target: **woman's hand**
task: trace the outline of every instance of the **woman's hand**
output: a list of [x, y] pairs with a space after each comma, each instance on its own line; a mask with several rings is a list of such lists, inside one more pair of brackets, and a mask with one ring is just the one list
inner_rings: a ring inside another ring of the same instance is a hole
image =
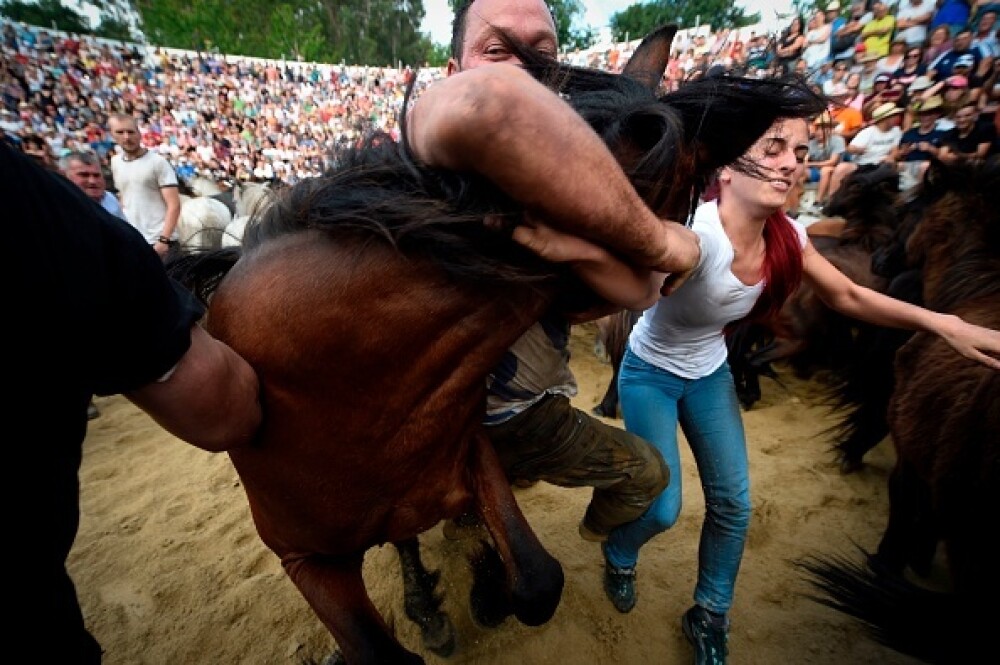
[[942, 324], [937, 333], [963, 356], [981, 363], [995, 370], [1000, 371], [1000, 331], [995, 330], [968, 323], [956, 316], [950, 315], [942, 315]]

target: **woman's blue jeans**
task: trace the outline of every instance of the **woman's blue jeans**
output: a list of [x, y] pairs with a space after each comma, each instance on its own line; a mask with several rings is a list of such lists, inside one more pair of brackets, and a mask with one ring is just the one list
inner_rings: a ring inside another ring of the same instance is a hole
[[692, 449], [705, 496], [706, 512], [699, 545], [698, 578], [694, 599], [697, 604], [713, 612], [726, 613], [730, 607], [750, 521], [749, 472], [745, 438], [739, 403], [728, 363], [701, 379], [685, 379], [644, 361], [628, 350], [622, 362], [619, 381], [619, 392], [626, 429], [649, 441], [660, 451], [670, 470], [670, 483], [641, 517], [612, 531], [605, 546], [605, 555], [611, 564], [620, 568], [634, 567], [638, 560], [639, 549], [654, 536], [674, 525], [681, 511], [682, 485], [677, 429], [679, 423]]

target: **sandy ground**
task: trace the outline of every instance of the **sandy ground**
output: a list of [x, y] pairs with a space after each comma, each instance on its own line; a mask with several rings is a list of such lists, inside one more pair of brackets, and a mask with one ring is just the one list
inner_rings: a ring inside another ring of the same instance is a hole
[[[89, 627], [105, 648], [105, 664], [272, 664], [320, 661], [335, 648], [331, 638], [256, 535], [238, 478], [225, 455], [209, 455], [174, 439], [123, 398], [97, 398], [103, 416], [90, 423], [82, 472], [82, 526], [69, 562]], [[893, 458], [888, 441], [873, 451], [862, 474], [840, 476], [821, 433], [832, 421], [819, 405], [816, 385], [785, 377], [782, 384], [766, 381], [764, 401], [745, 414], [750, 449], [755, 507], [749, 542], [731, 616], [730, 662], [737, 664], [819, 663], [913, 663], [871, 642], [854, 622], [804, 597], [810, 589], [791, 562], [808, 553], [852, 553], [852, 541], [869, 549], [876, 545], [888, 510], [884, 483]], [[429, 663], [563, 664], [567, 663], [676, 664], [691, 662], [691, 651], [680, 630], [679, 618], [691, 601], [703, 502], [689, 451], [683, 448], [685, 510], [678, 525], [646, 546], [639, 567], [639, 606], [629, 615], [616, 613], [601, 590], [602, 562], [598, 545], [582, 541], [575, 532], [590, 493], [540, 484], [517, 492], [518, 501], [545, 546], [561, 561], [567, 577], [562, 602], [551, 622], [533, 629], [510, 619], [496, 630], [477, 628], [466, 611], [469, 580], [462, 543], [443, 539], [440, 525], [423, 536], [425, 562], [441, 570], [445, 607], [456, 625], [459, 643], [454, 655], [446, 660], [424, 653]], [[405, 646], [422, 653], [418, 630], [403, 615], [401, 587], [394, 550], [386, 547], [370, 550], [364, 568], [370, 595]], [[581, 386], [576, 405], [588, 410], [602, 397], [611, 370], [593, 355], [593, 328], [588, 325], [575, 329], [573, 366]]]

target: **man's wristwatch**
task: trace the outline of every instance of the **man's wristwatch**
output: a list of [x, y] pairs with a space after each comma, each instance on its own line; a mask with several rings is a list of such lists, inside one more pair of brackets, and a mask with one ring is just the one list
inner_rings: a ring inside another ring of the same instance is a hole
[[158, 242], [171, 246], [177, 243], [179, 241], [173, 240], [161, 234], [157, 239]]

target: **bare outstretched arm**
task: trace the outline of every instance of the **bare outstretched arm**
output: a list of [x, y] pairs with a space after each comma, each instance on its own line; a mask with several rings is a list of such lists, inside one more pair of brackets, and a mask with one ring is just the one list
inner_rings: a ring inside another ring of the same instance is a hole
[[421, 95], [408, 115], [408, 141], [416, 157], [427, 164], [462, 171], [475, 171], [487, 177], [536, 216], [569, 233], [579, 235], [611, 249], [639, 265], [664, 272], [684, 272], [698, 263], [699, 248], [692, 234], [682, 233], [683, 227], [660, 220], [639, 197], [609, 150], [595, 132], [562, 99], [515, 65], [495, 64], [461, 72], [436, 83]]
[[259, 385], [255, 372], [245, 360], [224, 343], [214, 338], [196, 324], [191, 330], [191, 346], [167, 378], [124, 394], [127, 398], [149, 414], [157, 423], [176, 436], [195, 446], [213, 452], [228, 450], [251, 442], [261, 422], [262, 414], [258, 397]]
[[964, 357], [974, 360], [1000, 371], [1000, 332], [968, 323], [956, 316], [936, 312], [895, 299], [856, 284], [831, 264], [808, 243], [804, 252], [804, 275], [820, 296], [830, 307], [848, 316], [877, 325], [929, 332], [939, 335]]

